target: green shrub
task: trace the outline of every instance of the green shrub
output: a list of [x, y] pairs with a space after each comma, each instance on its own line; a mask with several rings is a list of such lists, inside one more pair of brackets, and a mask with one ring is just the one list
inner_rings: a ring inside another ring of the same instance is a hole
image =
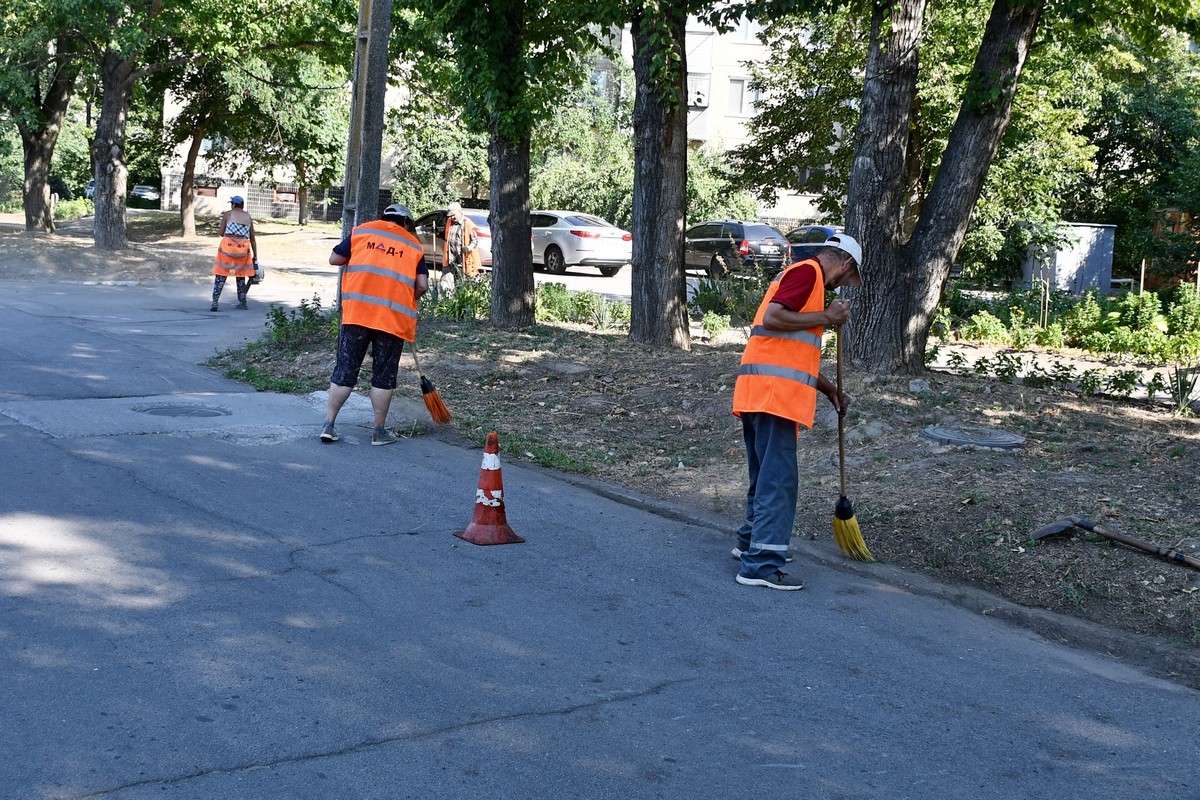
[[600, 294], [590, 322], [597, 330], [605, 331], [615, 328], [623, 328], [628, 326], [631, 319], [631, 308], [628, 303], [610, 300]]
[[1139, 384], [1140, 371], [1131, 369], [1116, 370], [1107, 376], [1106, 389], [1111, 394], [1128, 398]]
[[603, 296], [593, 291], [576, 292], [571, 295], [571, 315], [568, 321], [585, 324], [592, 324]]
[[1007, 328], [1001, 320], [987, 311], [979, 311], [973, 315], [963, 326], [960, 332], [960, 336], [969, 341], [1000, 342], [1006, 342], [1008, 338]]
[[712, 339], [721, 333], [730, 328], [730, 317], [727, 315], [720, 315], [708, 310], [704, 315], [701, 322], [701, 326], [705, 332], [708, 338]]
[[1080, 392], [1085, 396], [1091, 396], [1097, 394], [1103, 386], [1105, 381], [1105, 371], [1099, 368], [1095, 368], [1084, 371], [1079, 380], [1079, 384]]
[[1082, 300], [1063, 316], [1063, 328], [1066, 342], [1073, 346], [1085, 346], [1085, 340], [1090, 334], [1107, 332], [1101, 327], [1105, 319], [1105, 312], [1101, 307], [1095, 292], [1089, 291]]
[[554, 283], [543, 283], [538, 286], [536, 294], [536, 316], [539, 321], [550, 322], [566, 322], [571, 320], [574, 312], [574, 306], [569, 292], [564, 284]]
[[1059, 349], [1065, 347], [1065, 338], [1062, 325], [1058, 322], [1053, 322], [1044, 328], [1037, 328], [1035, 335], [1035, 340], [1038, 345], [1049, 348]]
[[323, 310], [319, 295], [314, 295], [311, 301], [301, 299], [298, 308], [288, 311], [273, 304], [269, 308], [267, 316], [268, 337], [275, 343], [288, 349], [299, 349], [310, 342], [336, 337], [338, 325], [336, 312]]
[[451, 293], [430, 292], [427, 296], [432, 296], [432, 313], [439, 316], [461, 321], [466, 320], [484, 319], [490, 316], [491, 299], [492, 293], [491, 278], [489, 274], [481, 274], [472, 278], [466, 278], [457, 282], [455, 290]]
[[1161, 302], [1157, 294], [1153, 292], [1145, 292], [1139, 293], [1129, 292], [1122, 295], [1117, 302], [1117, 309], [1120, 316], [1120, 324], [1133, 330], [1138, 331], [1159, 327], [1165, 331], [1165, 320], [1162, 316]]
[[1200, 332], [1200, 295], [1195, 284], [1181, 284], [1176, 291], [1167, 311], [1168, 332], [1173, 335], [1183, 334], [1193, 332]]
[[54, 214], [55, 220], [72, 220], [79, 219], [91, 213], [92, 209], [91, 201], [83, 198], [68, 200], [61, 200], [55, 205]]
[[746, 325], [753, 321], [769, 282], [765, 275], [757, 274], [751, 277], [731, 276], [720, 278], [701, 278], [692, 301], [701, 314], [711, 312], [716, 314], [729, 316], [731, 324]]

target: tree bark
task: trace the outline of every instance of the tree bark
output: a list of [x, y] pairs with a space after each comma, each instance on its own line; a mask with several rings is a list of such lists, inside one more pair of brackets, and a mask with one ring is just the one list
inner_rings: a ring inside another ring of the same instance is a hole
[[918, 66], [918, 47], [925, 0], [897, 0], [875, 4], [857, 148], [848, 191], [847, 230], [864, 244], [863, 288], [847, 291], [855, 304], [847, 328], [846, 353], [853, 365], [872, 372], [918, 374], [924, 371], [924, 356], [930, 325], [943, 287], [963, 239], [988, 170], [1010, 118], [1013, 96], [1045, 3], [995, 0], [958, 116], [910, 239], [904, 240], [905, 167]]
[[[657, 347], [690, 350], [690, 342], [683, 257], [683, 235], [686, 210], [687, 155], [685, 9], [665, 2], [653, 17], [645, 10], [633, 23], [634, 65], [636, 92], [634, 111], [634, 192], [632, 210], [633, 250], [632, 255], [631, 340]], [[655, 73], [655, 59], [662, 59], [671, 65], [667, 77]], [[658, 51], [665, 44], [669, 52]]]
[[181, 198], [181, 203], [180, 207], [182, 238], [196, 238], [195, 211], [195, 195], [194, 191], [195, 175], [195, 167], [207, 125], [207, 120], [200, 120], [193, 131], [192, 139], [185, 162], [184, 170], [180, 188]]
[[492, 132], [489, 143], [490, 189], [489, 208], [492, 237], [492, 302], [490, 311], [491, 323], [498, 328], [518, 329], [528, 327], [535, 322], [536, 297], [532, 265], [529, 184], [531, 135], [527, 132], [515, 142], [496, 132]]
[[[82, 63], [74, 54], [74, 40], [61, 35], [55, 41], [55, 52], [53, 70], [45, 97], [39, 98], [33, 125], [18, 121], [18, 127], [22, 142], [24, 158], [24, 179], [22, 189], [26, 230], [50, 232], [54, 230], [53, 210], [50, 203], [49, 172], [54, 151]], [[15, 117], [21, 121], [22, 116], [13, 109]]]
[[131, 59], [125, 59], [108, 49], [101, 58], [102, 94], [101, 108], [92, 145], [92, 155], [95, 168], [95, 199], [94, 243], [100, 249], [119, 250], [127, 247], [126, 208], [127, 170], [125, 156], [126, 128], [133, 84], [133, 65]]
[[308, 193], [307, 162], [302, 159], [298, 159], [295, 164], [297, 183], [298, 224], [302, 226], [307, 224], [308, 220]]

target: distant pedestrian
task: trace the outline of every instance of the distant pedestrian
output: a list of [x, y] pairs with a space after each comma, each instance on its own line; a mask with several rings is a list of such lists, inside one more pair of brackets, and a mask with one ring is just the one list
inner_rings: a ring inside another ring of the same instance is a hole
[[229, 276], [236, 277], [238, 309], [246, 310], [248, 289], [257, 267], [258, 257], [253, 219], [244, 208], [244, 199], [236, 194], [230, 201], [232, 207], [221, 215], [219, 230], [222, 237], [213, 267], [214, 281], [210, 311], [219, 311], [218, 302]]
[[849, 399], [819, 372], [824, 326], [844, 323], [848, 317], [850, 302], [837, 298], [826, 309], [825, 292], [843, 285], [862, 286], [858, 267], [862, 254], [859, 243], [847, 234], [834, 235], [810, 258], [788, 266], [769, 286], [757, 310], [734, 389], [733, 413], [741, 418], [749, 472], [744, 524], [738, 530], [733, 555], [741, 561], [737, 583], [783, 590], [801, 590], [804, 583], [783, 571], [796, 515], [798, 489], [797, 440], [800, 425], [812, 427], [818, 390], [825, 395], [840, 416], [846, 413]]
[[386, 445], [396, 442], [396, 436], [386, 428], [386, 419], [397, 380], [398, 366], [404, 343], [415, 341], [419, 299], [428, 290], [428, 275], [422, 244], [416, 236], [412, 212], [403, 204], [392, 204], [385, 209], [382, 219], [356, 226], [350, 235], [335, 247], [329, 258], [330, 265], [343, 266], [341, 285], [341, 320], [337, 348], [337, 360], [328, 394], [327, 416], [319, 440], [328, 443], [340, 441], [334, 424], [339, 412], [357, 384], [361, 367], [369, 347], [371, 352], [372, 370], [370, 397], [374, 416], [371, 445]]
[[443, 276], [448, 273], [451, 277], [445, 287], [447, 291], [451, 291], [466, 277], [475, 277], [481, 270], [481, 260], [479, 252], [478, 226], [466, 215], [461, 204], [453, 201], [448, 207], [448, 214], [444, 233]]

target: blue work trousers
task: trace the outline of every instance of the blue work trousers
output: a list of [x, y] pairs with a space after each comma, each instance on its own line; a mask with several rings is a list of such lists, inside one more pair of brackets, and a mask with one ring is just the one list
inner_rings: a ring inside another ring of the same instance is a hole
[[783, 569], [795, 520], [798, 489], [797, 456], [797, 422], [767, 413], [744, 413], [741, 417], [749, 470], [749, 481], [744, 522], [737, 532], [737, 546], [742, 552], [740, 573], [745, 577], [752, 578], [766, 577]]

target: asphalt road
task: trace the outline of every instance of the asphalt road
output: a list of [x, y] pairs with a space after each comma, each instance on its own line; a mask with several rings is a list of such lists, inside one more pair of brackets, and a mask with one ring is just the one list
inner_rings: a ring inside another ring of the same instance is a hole
[[[358, 401], [343, 413], [341, 444], [317, 442], [323, 399], [256, 394], [196, 364], [215, 349], [253, 339], [262, 329], [262, 300], [292, 302], [311, 293], [263, 284], [255, 311], [208, 313], [205, 286], [189, 284], [106, 287], [5, 282], [0, 297], [0, 563], [0, 799], [432, 798], [997, 798], [1200, 798], [1200, 693], [931, 596], [909, 593], [880, 568], [835, 569], [800, 558], [806, 591], [787, 593], [737, 586], [729, 528], [681, 500], [675, 507], [621, 501], [554, 474], [502, 460], [507, 519], [526, 544], [479, 548], [452, 536], [471, 519], [483, 447], [426, 436], [369, 448], [369, 406]], [[409, 403], [395, 407], [393, 425], [425, 412]]]

